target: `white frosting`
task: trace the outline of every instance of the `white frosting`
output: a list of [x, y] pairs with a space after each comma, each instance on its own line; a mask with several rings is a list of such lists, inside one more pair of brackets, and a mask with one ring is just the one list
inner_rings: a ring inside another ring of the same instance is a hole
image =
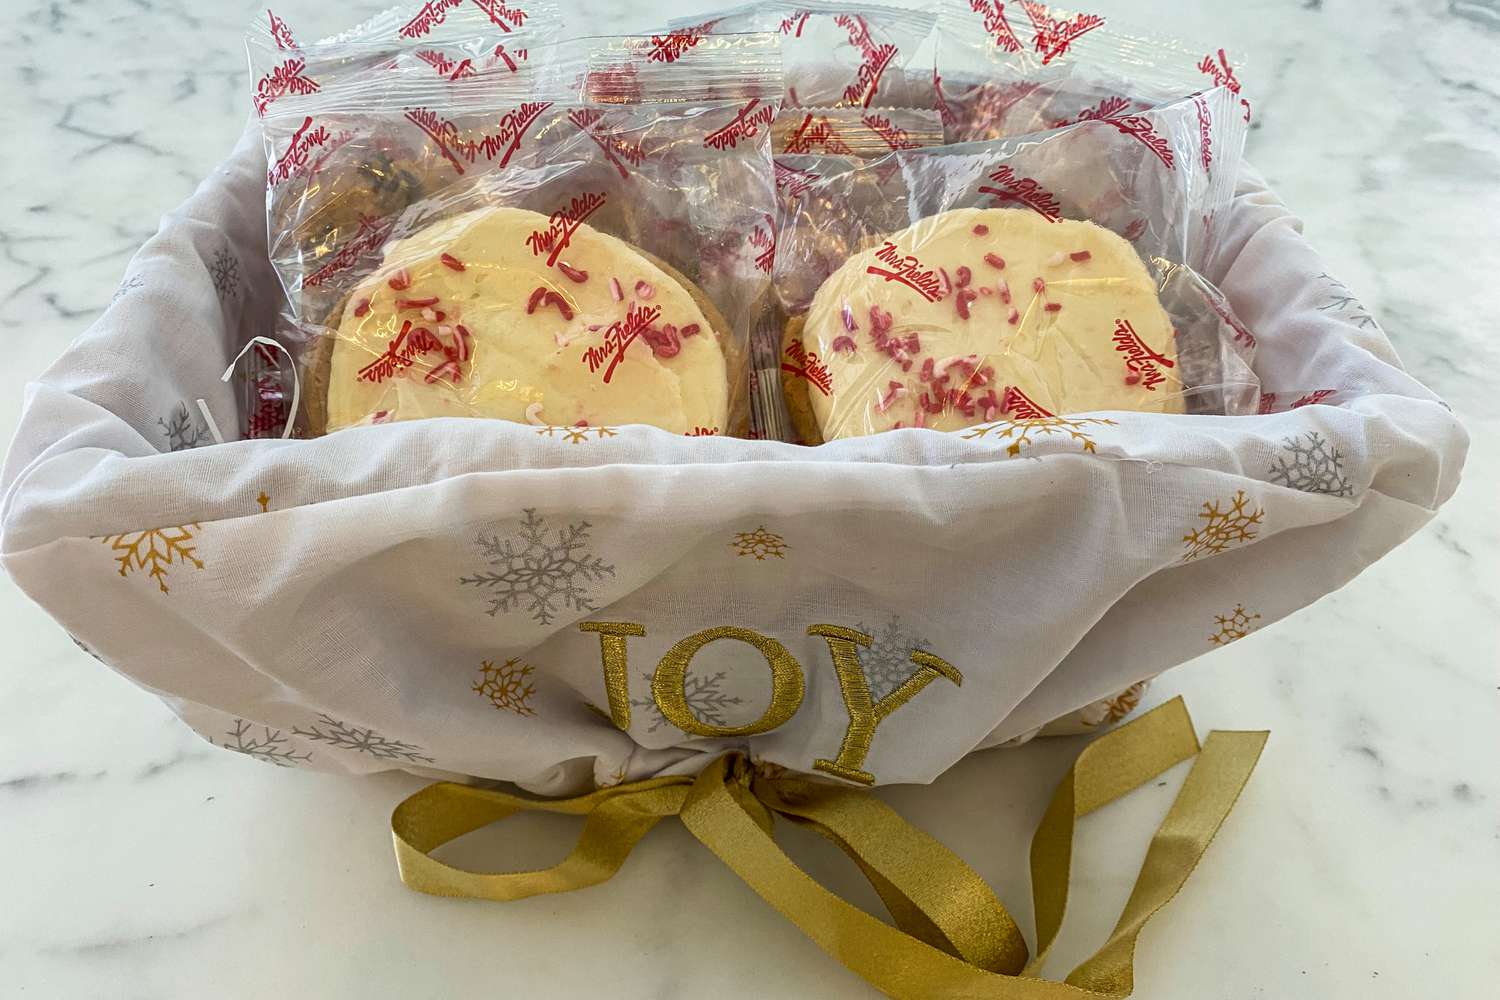
[[[439, 416], [476, 416], [555, 425], [645, 423], [684, 434], [699, 428], [722, 431], [727, 423], [728, 375], [719, 336], [683, 285], [627, 243], [579, 223], [555, 263], [533, 251], [532, 233], [548, 234], [550, 219], [535, 212], [490, 207], [437, 223], [387, 247], [383, 266], [352, 293], [339, 322], [329, 375], [328, 430], [360, 423]], [[615, 353], [605, 344], [612, 331], [628, 341], [617, 365], [609, 371]], [[647, 330], [630, 339], [630, 312], [652, 319]], [[379, 361], [390, 352], [410, 355], [410, 365]], [[392, 348], [407, 320], [412, 330]], [[585, 357], [591, 348], [595, 354], [593, 370]], [[538, 288], [549, 297], [533, 303]], [[410, 305], [436, 297], [430, 306]]]
[[817, 290], [800, 341], [807, 357], [783, 356], [784, 366], [809, 372], [809, 401], [826, 440], [913, 426], [950, 430], [998, 419], [1119, 409], [1182, 413], [1183, 405], [1171, 325], [1148, 271], [1128, 242], [1093, 223], [1050, 219], [1028, 209], [962, 209], [931, 217], [889, 237], [885, 244], [854, 255]]

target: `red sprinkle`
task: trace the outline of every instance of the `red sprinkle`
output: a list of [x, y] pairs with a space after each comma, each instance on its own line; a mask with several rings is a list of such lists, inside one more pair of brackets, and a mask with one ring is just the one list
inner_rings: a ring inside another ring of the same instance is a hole
[[700, 328], [699, 324], [694, 323], [683, 326], [680, 332], [682, 337], [686, 338], [696, 335], [700, 332]]
[[994, 294], [994, 290], [987, 286], [980, 286], [978, 289], [979, 293], [984, 296], [989, 296]]
[[943, 297], [951, 293], [953, 287], [953, 283], [948, 273], [945, 268], [939, 266], [939, 271], [944, 282]]
[[997, 287], [1002, 300], [1006, 304], [1010, 304], [1012, 300], [1011, 293], [1007, 282], [1002, 278], [998, 283]]
[[956, 306], [958, 314], [961, 319], [968, 320], [970, 317], [969, 303], [978, 298], [978, 294], [970, 289], [960, 289], [956, 302]]
[[926, 428], [926, 413], [920, 406], [916, 410], [913, 425], [916, 428]]
[[1040, 277], [1034, 278], [1033, 287], [1034, 291], [1038, 293], [1044, 293], [1046, 286], [1045, 280]]
[[641, 336], [648, 344], [656, 357], [661, 358], [669, 358], [677, 355], [680, 350], [680, 341], [675, 327], [668, 323], [663, 329], [648, 327], [641, 332]]
[[1087, 250], [1083, 250], [1070, 253], [1070, 257], [1073, 261], [1078, 262], [1088, 261], [1091, 257], [1091, 252]]
[[901, 383], [896, 381], [889, 381], [887, 390], [875, 407], [878, 412], [884, 413], [893, 405], [899, 396], [906, 392], [905, 386]]
[[557, 265], [558, 270], [571, 280], [577, 283], [582, 283], [588, 280], [588, 272], [573, 267], [566, 262], [558, 260]]
[[845, 352], [852, 353], [856, 351], [857, 346], [853, 338], [846, 335], [841, 335], [832, 342], [831, 349], [836, 352]]
[[1020, 314], [1013, 306], [1007, 318], [1007, 322], [1011, 325], [1015, 325], [1018, 323]]
[[979, 236], [984, 236], [989, 233], [989, 229], [987, 225], [983, 224], [976, 224], [972, 230], [973, 234]]
[[426, 383], [435, 383], [447, 375], [457, 382], [462, 380], [462, 373], [458, 362], [450, 359], [443, 362], [429, 371], [425, 377]]
[[934, 377], [935, 358], [930, 357], [924, 360], [919, 376], [922, 381], [927, 382], [931, 382]]
[[619, 280], [615, 277], [611, 277], [610, 282], [610, 287], [612, 296], [615, 301], [623, 301], [623, 292]]
[[843, 306], [841, 312], [842, 320], [846, 330], [853, 332], [857, 331], [858, 327], [852, 309], [846, 301]]
[[437, 296], [420, 299], [396, 299], [396, 307], [398, 310], [409, 309], [422, 309], [430, 307], [434, 305], [440, 300]]
[[451, 254], [443, 253], [440, 258], [441, 263], [445, 266], [456, 271], [463, 271], [466, 269], [464, 264]]
[[1127, 385], [1135, 385], [1141, 383], [1142, 377], [1140, 374], [1132, 372], [1128, 374], [1124, 377], [1124, 383]]
[[548, 290], [543, 297], [543, 303], [556, 306], [564, 319], [569, 321], [574, 318], [574, 314], [567, 302], [561, 295], [556, 292]]
[[361, 317], [367, 314], [370, 310], [370, 303], [369, 299], [362, 299], [357, 302], [352, 314], [357, 317]]
[[544, 286], [538, 286], [531, 294], [527, 303], [526, 312], [528, 315], [534, 313], [543, 300], [544, 296], [548, 293], [548, 289]]
[[957, 277], [957, 283], [960, 288], [968, 286], [972, 278], [972, 272], [970, 268], [966, 266], [959, 266], [956, 271]]
[[642, 299], [649, 299], [654, 296], [654, 287], [643, 279], [636, 282], [634, 289], [638, 297]]
[[394, 290], [398, 291], [407, 289], [410, 285], [410, 276], [407, 270], [403, 268], [396, 272], [388, 281], [388, 285]]
[[1044, 307], [1047, 312], [1059, 312], [1062, 307], [1061, 303], [1051, 302]]
[[984, 261], [989, 265], [997, 269], [1004, 269], [1006, 265], [1005, 260], [997, 254], [991, 252], [984, 255]]
[[455, 327], [456, 337], [456, 348], [452, 357], [456, 361], [467, 361], [472, 355], [471, 341], [471, 334], [464, 325], [458, 323]]

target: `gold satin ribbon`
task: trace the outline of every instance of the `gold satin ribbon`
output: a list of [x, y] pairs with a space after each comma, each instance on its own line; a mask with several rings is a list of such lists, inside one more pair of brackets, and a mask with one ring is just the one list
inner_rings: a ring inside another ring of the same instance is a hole
[[[581, 888], [610, 879], [639, 840], [660, 820], [673, 815], [752, 888], [833, 957], [888, 995], [905, 1000], [1079, 1000], [1128, 997], [1133, 989], [1133, 952], [1141, 928], [1181, 888], [1229, 812], [1258, 760], [1268, 733], [1213, 731], [1200, 748], [1184, 703], [1178, 698], [1096, 739], [1083, 750], [1057, 789], [1031, 843], [1031, 868], [1038, 946], [1033, 960], [1014, 920], [984, 881], [958, 857], [865, 791], [790, 777], [760, 778], [739, 753], [719, 758], [697, 777], [655, 778], [560, 800], [539, 800], [451, 783], [435, 783], [399, 804], [391, 819], [400, 877], [409, 888], [436, 895], [506, 900]], [[1102, 948], [1059, 983], [1036, 978], [1062, 923], [1068, 892], [1075, 821], [1196, 754], [1197, 760], [1151, 843], [1125, 910]], [[484, 873], [462, 870], [433, 859], [431, 852], [458, 837], [525, 809], [584, 816], [584, 827], [574, 851], [553, 868], [527, 872]], [[852, 858], [879, 894], [896, 926], [858, 909], [817, 883], [777, 846], [771, 833], [774, 813], [819, 832]]]

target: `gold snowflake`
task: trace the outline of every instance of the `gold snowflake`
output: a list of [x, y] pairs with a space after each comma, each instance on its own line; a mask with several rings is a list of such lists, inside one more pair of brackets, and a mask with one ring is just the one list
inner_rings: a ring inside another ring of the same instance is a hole
[[622, 762], [618, 768], [610, 773], [605, 779], [596, 783], [596, 787], [601, 788], [618, 786], [624, 781], [627, 771], [627, 762]]
[[535, 716], [536, 712], [531, 706], [530, 701], [535, 689], [528, 678], [533, 672], [533, 667], [511, 658], [498, 667], [488, 660], [483, 661], [481, 667], [481, 679], [474, 683], [472, 690], [490, 700], [496, 709], [510, 711], [521, 716]]
[[1089, 426], [1114, 426], [1118, 422], [1105, 418], [1040, 417], [1017, 420], [1009, 420], [971, 428], [962, 435], [964, 439], [981, 439], [995, 431], [1000, 441], [1013, 440], [1006, 450], [1011, 456], [1018, 455], [1024, 445], [1032, 444], [1032, 435], [1047, 436], [1066, 433], [1070, 439], [1082, 442], [1082, 451], [1093, 454], [1096, 450], [1095, 442], [1085, 428]]
[[756, 560], [763, 560], [768, 556], [782, 558], [789, 547], [781, 536], [767, 531], [762, 524], [753, 532], [737, 532], [735, 541], [731, 544], [736, 548], [738, 556], [748, 556], [753, 555]]
[[1204, 554], [1214, 555], [1223, 552], [1233, 544], [1251, 541], [1257, 537], [1257, 529], [1264, 517], [1264, 508], [1253, 508], [1242, 489], [1228, 503], [1227, 509], [1222, 509], [1219, 501], [1205, 501], [1198, 517], [1205, 522], [1202, 526], [1183, 536], [1183, 542], [1189, 547], [1182, 561], [1190, 561]]
[[1216, 645], [1226, 645], [1249, 634], [1253, 630], [1252, 623], [1262, 618], [1258, 613], [1252, 615], [1246, 612], [1242, 605], [1237, 605], [1229, 615], [1216, 615], [1215, 620], [1218, 631], [1210, 637], [1210, 642]]
[[1143, 681], [1132, 685], [1124, 691], [1112, 698], [1103, 700], [1104, 715], [1094, 722], [1085, 722], [1086, 725], [1102, 725], [1116, 722], [1126, 717], [1138, 707], [1149, 681]]
[[169, 567], [177, 563], [189, 564], [200, 570], [204, 568], [204, 563], [195, 556], [196, 546], [186, 544], [194, 540], [193, 530], [200, 528], [197, 523], [185, 526], [162, 528], [102, 537], [102, 541], [110, 546], [119, 567], [119, 575], [126, 578], [133, 570], [146, 570], [149, 576], [157, 581], [161, 594], [170, 593], [167, 581]]
[[271, 498], [263, 489], [256, 499], [263, 512], [268, 512], [268, 511]]
[[617, 430], [611, 427], [586, 425], [578, 426], [549, 426], [537, 428], [537, 434], [551, 438], [555, 436], [560, 436], [562, 440], [570, 444], [581, 444], [588, 440], [592, 434], [595, 440], [617, 436]]

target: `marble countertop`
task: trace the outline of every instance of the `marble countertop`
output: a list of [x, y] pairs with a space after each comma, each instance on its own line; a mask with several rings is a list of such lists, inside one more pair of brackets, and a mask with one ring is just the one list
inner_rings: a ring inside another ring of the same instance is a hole
[[[1155, 1000], [1314, 997], [1320, 1000], [1480, 996], [1500, 978], [1500, 744], [1500, 519], [1500, 419], [1492, 413], [1499, 362], [1492, 291], [1500, 262], [1500, 8], [1491, 0], [1422, 5], [1346, 0], [1249, 0], [1173, 14], [1172, 31], [1243, 54], [1258, 103], [1249, 154], [1295, 210], [1335, 271], [1383, 321], [1407, 364], [1465, 417], [1474, 440], [1464, 486], [1432, 525], [1347, 587], [1297, 615], [1159, 680], [1147, 703], [1184, 693], [1201, 728], [1270, 728], [1271, 742], [1256, 776], [1192, 882], [1142, 937], [1137, 995]], [[0, 577], [0, 856], [6, 860], [0, 911], [0, 995], [32, 997], [563, 997], [605, 992], [622, 997], [871, 997], [874, 991], [820, 953], [676, 825], [651, 834], [614, 882], [583, 892], [498, 906], [436, 899], [406, 891], [397, 880], [386, 826], [391, 806], [424, 783], [416, 777], [347, 778], [272, 768], [203, 744], [155, 699], [81, 653], [43, 613]], [[252, 7], [168, 0], [86, 5], [17, 0], [4, 88], [0, 218], [0, 439], [13, 433], [24, 388], [104, 307], [134, 249], [230, 148], [244, 123], [247, 86], [239, 39]], [[973, 756], [931, 786], [888, 789], [882, 796], [971, 861], [1013, 907], [1028, 933], [1026, 844], [1050, 791], [1079, 745], [1055, 740]], [[1152, 829], [1181, 779], [1181, 770], [1082, 827], [1073, 907], [1052, 970], [1090, 953], [1112, 926]], [[584, 0], [568, 8], [572, 24], [596, 31], [649, 28], [666, 10], [631, 1]], [[555, 860], [569, 824], [524, 817], [508, 833], [507, 848], [519, 863]], [[341, 28], [364, 7], [288, 0], [277, 11], [308, 36]], [[831, 885], [870, 905], [874, 897], [820, 845], [791, 837], [792, 852]], [[1140, 22], [1163, 16], [1161, 4], [1122, 0], [1092, 6]]]

